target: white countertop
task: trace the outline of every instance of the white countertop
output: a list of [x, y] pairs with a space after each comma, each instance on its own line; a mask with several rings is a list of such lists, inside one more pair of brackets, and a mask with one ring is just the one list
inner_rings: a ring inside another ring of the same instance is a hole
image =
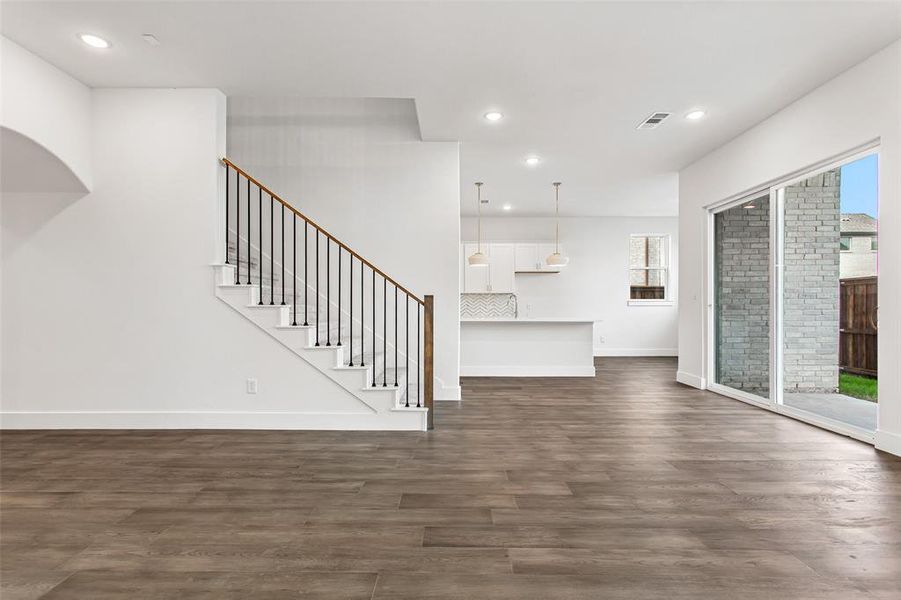
[[461, 323], [594, 323], [596, 319], [558, 317], [548, 317], [544, 318], [528, 317], [521, 317], [519, 318], [460, 318]]

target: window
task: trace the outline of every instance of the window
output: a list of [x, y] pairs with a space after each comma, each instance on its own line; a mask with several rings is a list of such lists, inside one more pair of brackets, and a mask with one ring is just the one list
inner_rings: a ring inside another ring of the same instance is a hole
[[669, 304], [669, 271], [670, 237], [664, 234], [633, 234], [630, 238], [629, 278], [630, 286], [630, 304]]
[[874, 251], [878, 251], [878, 243], [877, 236], [876, 238], [875, 236], [871, 238], [871, 250]]
[[851, 244], [851, 240], [850, 236], [840, 236], [840, 251], [850, 251]]

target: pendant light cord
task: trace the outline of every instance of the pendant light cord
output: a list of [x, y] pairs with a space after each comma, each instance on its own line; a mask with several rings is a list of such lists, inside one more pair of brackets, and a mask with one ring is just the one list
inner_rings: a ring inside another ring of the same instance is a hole
[[478, 235], [477, 234], [478, 240], [478, 251], [481, 255], [481, 190], [482, 182], [476, 182], [475, 184], [477, 187], [477, 197], [478, 223], [477, 227]]
[[555, 192], [555, 254], [559, 254], [559, 186], [562, 184], [559, 182], [554, 182]]

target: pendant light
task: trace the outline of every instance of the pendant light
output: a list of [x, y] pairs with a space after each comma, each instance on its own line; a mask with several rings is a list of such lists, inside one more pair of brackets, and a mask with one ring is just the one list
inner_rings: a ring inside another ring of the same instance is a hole
[[468, 257], [468, 265], [473, 266], [484, 267], [488, 266], [488, 258], [481, 252], [481, 190], [482, 182], [476, 182], [475, 185], [477, 188], [478, 218], [478, 242], [477, 251]]
[[570, 259], [559, 252], [559, 187], [562, 182], [555, 182], [553, 185], [555, 189], [555, 252], [546, 258], [546, 262], [548, 266], [557, 267], [563, 267], [567, 265]]

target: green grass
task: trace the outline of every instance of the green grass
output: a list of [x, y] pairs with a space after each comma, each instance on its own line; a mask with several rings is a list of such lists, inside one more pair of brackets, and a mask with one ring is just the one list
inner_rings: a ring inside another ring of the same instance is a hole
[[877, 379], [845, 373], [839, 373], [839, 392], [848, 396], [876, 402], [877, 398]]

